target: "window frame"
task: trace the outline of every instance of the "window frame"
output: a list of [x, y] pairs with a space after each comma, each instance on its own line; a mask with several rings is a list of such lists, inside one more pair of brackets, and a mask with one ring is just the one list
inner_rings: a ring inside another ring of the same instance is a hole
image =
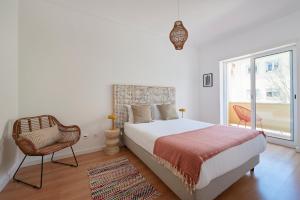
[[[224, 60], [219, 62], [220, 68], [220, 75], [221, 79], [220, 84], [220, 120], [221, 124], [226, 124], [228, 120], [228, 111], [227, 104], [228, 106], [227, 98], [228, 100], [227, 87], [227, 73], [226, 67], [229, 62], [237, 61], [243, 59], [250, 59], [250, 67], [251, 69], [255, 68], [255, 70], [251, 70], [251, 80], [252, 88], [255, 88], [255, 80], [256, 74], [257, 69], [255, 65], [255, 59], [285, 52], [290, 51], [292, 52], [290, 76], [291, 80], [291, 100], [290, 104], [291, 108], [291, 119], [292, 117], [291, 124], [292, 140], [279, 139], [275, 137], [267, 137], [267, 141], [274, 143], [290, 147], [296, 147], [299, 136], [298, 137], [297, 114], [297, 101], [296, 97], [297, 93], [297, 65], [296, 54], [297, 56], [296, 48], [296, 44], [290, 44], [279, 47], [262, 51], [255, 53]], [[251, 96], [251, 110], [253, 110], [251, 118], [253, 122], [251, 128], [254, 129], [256, 128], [255, 120], [256, 106], [256, 96], [252, 89]]]

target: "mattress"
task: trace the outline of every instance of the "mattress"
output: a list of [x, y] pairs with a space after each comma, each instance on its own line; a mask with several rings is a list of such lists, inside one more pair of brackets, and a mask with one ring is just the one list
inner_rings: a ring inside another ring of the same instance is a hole
[[[226, 150], [207, 160], [203, 163], [201, 168], [199, 180], [196, 186], [196, 189], [201, 189], [208, 185], [210, 181], [240, 166], [256, 155], [260, 154], [265, 150], [266, 146], [266, 141], [263, 135], [260, 135], [244, 143]], [[156, 139], [162, 136], [170, 135], [200, 129], [215, 125], [208, 123], [181, 118], [180, 119], [170, 120], [159, 120], [149, 123], [134, 124], [130, 123], [125, 123], [124, 127], [124, 131], [127, 137], [153, 155], [154, 144]]]

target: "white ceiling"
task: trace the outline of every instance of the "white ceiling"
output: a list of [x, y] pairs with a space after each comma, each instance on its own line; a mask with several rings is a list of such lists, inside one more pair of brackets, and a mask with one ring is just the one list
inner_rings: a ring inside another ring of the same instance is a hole
[[[300, 0], [180, 0], [181, 19], [183, 20], [184, 24], [189, 31], [189, 44], [193, 43], [196, 46], [215, 40], [223, 38], [241, 31], [247, 31], [271, 21], [276, 20], [300, 9]], [[44, 0], [46, 1], [80, 11], [90, 15], [100, 17], [141, 30], [167, 37], [177, 17], [177, 0]]]

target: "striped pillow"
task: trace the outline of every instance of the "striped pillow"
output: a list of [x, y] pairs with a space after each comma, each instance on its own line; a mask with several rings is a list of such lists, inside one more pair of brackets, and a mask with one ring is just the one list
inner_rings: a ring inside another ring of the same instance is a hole
[[61, 138], [61, 134], [60, 133], [57, 125], [54, 125], [56, 126], [41, 129], [30, 132], [25, 132], [20, 135], [20, 136], [25, 138], [31, 141], [34, 145], [36, 149], [38, 149], [51, 145], [55, 143]]

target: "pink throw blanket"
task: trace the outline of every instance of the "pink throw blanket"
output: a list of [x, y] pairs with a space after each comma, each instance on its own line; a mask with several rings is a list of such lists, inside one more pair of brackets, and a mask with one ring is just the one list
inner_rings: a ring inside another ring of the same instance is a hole
[[173, 171], [178, 176], [179, 176], [190, 190], [194, 190], [199, 178], [202, 163], [225, 150], [243, 143], [254, 138], [260, 134], [265, 134], [261, 131], [259, 131], [241, 128], [219, 125], [215, 125], [210, 127], [178, 134], [160, 137], [155, 141], [154, 154], [160, 162]]

